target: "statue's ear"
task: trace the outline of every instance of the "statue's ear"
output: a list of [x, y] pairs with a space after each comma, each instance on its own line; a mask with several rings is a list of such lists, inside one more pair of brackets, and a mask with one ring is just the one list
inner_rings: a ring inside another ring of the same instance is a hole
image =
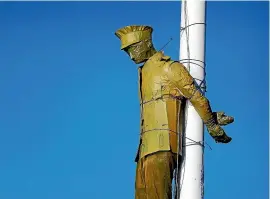
[[152, 40], [147, 40], [145, 41], [147, 44], [148, 49], [149, 48], [153, 47], [153, 45]]

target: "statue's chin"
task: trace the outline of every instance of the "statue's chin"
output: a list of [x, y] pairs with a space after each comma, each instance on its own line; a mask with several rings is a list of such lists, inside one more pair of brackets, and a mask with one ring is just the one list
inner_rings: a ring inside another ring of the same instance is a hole
[[139, 64], [144, 62], [144, 60], [133, 60], [135, 64]]

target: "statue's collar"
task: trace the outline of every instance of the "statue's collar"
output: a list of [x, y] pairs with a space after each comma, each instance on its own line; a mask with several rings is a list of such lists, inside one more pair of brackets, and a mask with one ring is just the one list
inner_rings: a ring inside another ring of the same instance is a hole
[[169, 56], [164, 55], [164, 53], [160, 51], [158, 52], [157, 52], [146, 61], [143, 65], [139, 66], [139, 68], [141, 68], [146, 64], [153, 62], [162, 61], [162, 60], [167, 61], [171, 59], [171, 57]]
[[156, 53], [147, 60], [150, 61], [159, 61], [163, 60], [167, 61], [171, 59], [169, 58], [171, 57], [164, 55], [164, 53], [160, 51]]

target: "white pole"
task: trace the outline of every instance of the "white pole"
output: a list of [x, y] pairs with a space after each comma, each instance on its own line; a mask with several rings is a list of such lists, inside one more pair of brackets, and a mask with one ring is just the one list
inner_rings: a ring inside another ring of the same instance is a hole
[[[180, 172], [181, 176], [178, 185], [179, 194], [178, 195], [178, 199], [199, 199], [203, 198], [204, 169], [203, 160], [203, 154], [204, 150], [203, 147], [204, 135], [203, 137], [204, 129], [203, 122], [189, 101], [188, 100], [186, 107], [186, 126], [183, 150], [183, 159]], [[204, 64], [205, 58], [205, 18], [206, 2], [203, 0], [184, 0], [181, 5], [181, 27], [180, 50], [180, 60], [190, 72], [198, 85], [205, 86], [204, 82], [200, 83], [204, 80], [205, 74]], [[204, 89], [200, 90], [204, 93]], [[197, 142], [202, 144], [195, 143]]]

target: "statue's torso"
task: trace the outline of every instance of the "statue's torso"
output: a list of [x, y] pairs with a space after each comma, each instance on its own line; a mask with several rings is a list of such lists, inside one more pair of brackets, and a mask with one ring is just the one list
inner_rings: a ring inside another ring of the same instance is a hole
[[182, 116], [180, 116], [183, 112], [181, 106], [184, 104], [180, 93], [171, 83], [167, 77], [167, 73], [168, 67], [174, 62], [170, 60], [170, 58], [165, 56], [161, 53], [157, 53], [146, 62], [143, 67], [139, 68], [139, 91], [141, 110], [141, 142], [139, 152], [140, 158], [152, 153], [159, 151], [168, 151], [170, 150], [174, 153], [181, 152], [181, 148], [178, 148], [178, 133], [180, 133], [180, 142], [179, 146], [181, 146], [181, 120]]

